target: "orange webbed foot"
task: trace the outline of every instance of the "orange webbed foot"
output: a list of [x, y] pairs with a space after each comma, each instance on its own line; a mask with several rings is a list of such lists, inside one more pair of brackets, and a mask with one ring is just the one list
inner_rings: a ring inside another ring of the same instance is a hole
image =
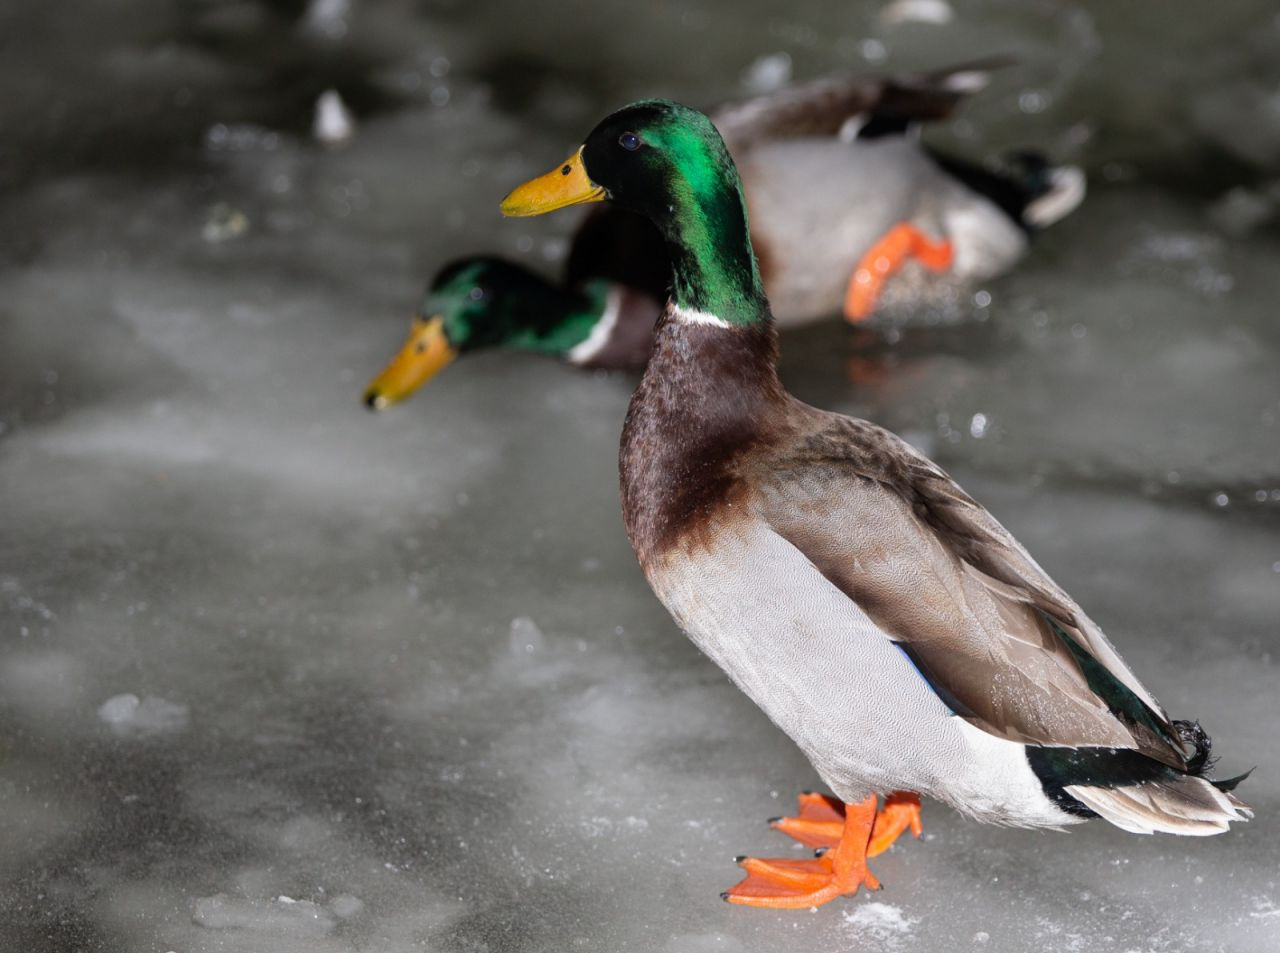
[[844, 829], [845, 805], [838, 799], [806, 790], [796, 798], [798, 807], [796, 815], [769, 819], [770, 826], [807, 846], [815, 848], [834, 847], [840, 840]]
[[922, 836], [921, 806], [919, 796], [911, 792], [894, 792], [885, 798], [883, 805], [877, 814], [867, 851], [867, 857], [875, 857], [887, 850], [905, 830], [909, 829], [916, 838]]
[[[862, 802], [845, 805], [840, 837], [836, 844], [812, 860], [740, 858], [739, 863], [748, 874], [741, 882], [721, 895], [726, 901], [737, 904], [771, 908], [794, 909], [822, 905], [839, 896], [856, 893], [859, 888], [878, 889], [880, 884], [866, 867], [867, 848], [877, 816], [875, 795]], [[826, 813], [821, 805], [812, 800], [809, 805], [813, 814]], [[801, 810], [802, 816], [807, 803], [802, 795]], [[816, 818], [814, 823], [826, 823], [822, 818]]]
[[947, 240], [935, 241], [910, 223], [903, 222], [894, 226], [869, 249], [859, 262], [850, 279], [846, 290], [844, 313], [849, 322], [856, 323], [866, 319], [874, 310], [887, 278], [901, 268], [909, 256], [916, 258], [926, 267], [935, 271], [943, 271], [951, 266], [954, 256], [952, 244]]
[[[796, 815], [774, 818], [769, 821], [771, 827], [810, 847], [829, 848], [839, 843], [843, 832], [846, 806], [836, 798], [812, 792], [805, 792], [797, 797], [798, 807]], [[890, 847], [905, 830], [909, 829], [918, 838], [922, 833], [920, 797], [912, 792], [898, 791], [885, 797], [883, 805], [877, 812], [867, 851], [867, 857], [878, 856]]]

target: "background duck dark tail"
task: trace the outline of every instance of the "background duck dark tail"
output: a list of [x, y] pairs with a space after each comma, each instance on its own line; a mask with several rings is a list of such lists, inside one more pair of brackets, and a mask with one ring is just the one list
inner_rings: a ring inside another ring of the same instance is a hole
[[930, 155], [943, 170], [998, 206], [1015, 222], [1029, 232], [1039, 231], [1050, 226], [1073, 212], [1083, 201], [1087, 190], [1084, 172], [1079, 167], [1068, 165], [1055, 165], [1043, 154], [1034, 150], [1022, 149], [1006, 153], [999, 167], [994, 170], [931, 150]]
[[991, 72], [1014, 62], [1009, 58], [990, 58], [923, 74], [884, 77], [830, 76], [789, 86], [783, 89], [718, 108], [710, 116], [732, 152], [772, 141], [810, 137], [871, 138], [902, 134], [918, 124], [948, 118], [960, 102], [988, 86]]

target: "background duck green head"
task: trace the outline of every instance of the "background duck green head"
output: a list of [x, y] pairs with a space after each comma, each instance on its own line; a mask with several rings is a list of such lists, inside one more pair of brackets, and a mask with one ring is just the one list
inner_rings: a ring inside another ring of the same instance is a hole
[[737, 171], [718, 131], [705, 114], [670, 101], [652, 100], [631, 104], [601, 121], [572, 156], [552, 171], [517, 188], [501, 204], [507, 216], [537, 215], [570, 205], [607, 199], [650, 220], [663, 236], [672, 271], [672, 298], [681, 309], [703, 312], [727, 320], [754, 320], [764, 302], [763, 286], [750, 243], [745, 201]]
[[425, 293], [404, 346], [367, 388], [363, 400], [370, 409], [380, 410], [412, 394], [458, 356], [483, 349], [503, 347], [560, 355], [587, 339], [604, 310], [606, 289], [603, 283], [565, 289], [519, 265], [489, 256], [459, 259], [440, 270]]

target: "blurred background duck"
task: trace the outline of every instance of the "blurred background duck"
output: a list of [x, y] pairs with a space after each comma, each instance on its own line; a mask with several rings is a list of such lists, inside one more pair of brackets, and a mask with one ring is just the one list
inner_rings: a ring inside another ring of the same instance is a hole
[[[963, 98], [986, 87], [997, 60], [911, 77], [889, 78], [825, 78], [720, 108], [711, 117], [738, 165], [748, 205], [754, 247], [776, 321], [784, 330], [839, 313], [858, 323], [874, 313], [887, 280], [913, 259], [921, 266], [895, 299], [904, 307], [926, 307], [942, 284], [965, 288], [1008, 270], [1026, 251], [1032, 234], [1071, 213], [1084, 197], [1084, 176], [1076, 167], [1054, 166], [1034, 151], [1013, 152], [996, 171], [923, 147], [914, 133], [920, 123], [947, 118]], [[575, 234], [561, 284], [498, 257], [471, 257], [441, 269], [425, 295], [404, 346], [364, 392], [367, 406], [378, 410], [407, 397], [462, 353], [503, 346], [553, 355], [585, 368], [640, 368], [648, 356], [654, 326], [671, 279], [664, 243], [647, 220], [611, 205], [589, 214]]]

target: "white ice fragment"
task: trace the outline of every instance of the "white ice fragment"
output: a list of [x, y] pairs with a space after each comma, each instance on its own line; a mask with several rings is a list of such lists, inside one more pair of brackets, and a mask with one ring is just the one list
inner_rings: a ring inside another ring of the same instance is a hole
[[250, 123], [232, 124], [216, 123], [206, 131], [204, 140], [206, 148], [213, 152], [236, 152], [259, 151], [271, 152], [277, 150], [281, 144], [281, 134], [266, 127]]
[[127, 693], [114, 696], [101, 704], [98, 710], [99, 719], [109, 724], [119, 724], [129, 721], [136, 712], [140, 704], [139, 698], [131, 693]]
[[354, 133], [355, 125], [354, 117], [336, 90], [330, 89], [322, 93], [316, 103], [312, 131], [313, 137], [320, 142], [330, 145], [340, 144], [350, 139]]
[[1035, 114], [1043, 112], [1050, 105], [1051, 98], [1045, 90], [1029, 89], [1020, 94], [1018, 100], [1019, 107], [1022, 112], [1029, 114]]
[[301, 22], [303, 31], [330, 39], [339, 39], [348, 32], [348, 20], [351, 10], [351, 0], [310, 0]]
[[976, 439], [982, 439], [987, 435], [989, 427], [989, 421], [986, 414], [980, 412], [974, 414], [970, 420], [969, 431], [971, 436]]
[[206, 242], [214, 244], [238, 238], [248, 230], [250, 222], [244, 212], [219, 202], [212, 207], [202, 229], [202, 236]]
[[510, 627], [510, 636], [509, 645], [511, 653], [517, 656], [531, 655], [543, 652], [546, 647], [545, 637], [540, 629], [533, 620], [522, 615], [512, 620]]
[[792, 72], [792, 61], [789, 53], [781, 52], [763, 55], [754, 60], [743, 73], [742, 84], [748, 91], [758, 94], [776, 91], [791, 80]]
[[192, 918], [196, 924], [211, 929], [233, 929], [261, 933], [294, 936], [322, 936], [331, 933], [337, 925], [337, 918], [327, 910], [310, 901], [300, 901], [284, 896], [268, 901], [236, 898], [221, 893], [196, 900]]
[[880, 21], [886, 25], [896, 25], [909, 22], [937, 25], [947, 24], [954, 19], [954, 11], [946, 0], [893, 0], [879, 14]]
[[1275, 200], [1271, 195], [1239, 186], [1229, 190], [1211, 205], [1208, 212], [1210, 218], [1216, 226], [1232, 237], [1245, 237], [1272, 218], [1276, 209]]
[[97, 713], [99, 720], [108, 725], [114, 733], [122, 737], [135, 737], [173, 733], [186, 729], [189, 719], [188, 706], [171, 702], [155, 696], [147, 696], [142, 699], [131, 693], [123, 693], [110, 698], [99, 706]]
[[349, 919], [359, 914], [364, 908], [364, 902], [351, 894], [341, 894], [330, 903], [329, 908], [334, 915], [341, 919]]
[[859, 50], [864, 59], [870, 62], [882, 62], [887, 56], [887, 49], [881, 41], [873, 38], [869, 38], [862, 41], [859, 47]]

